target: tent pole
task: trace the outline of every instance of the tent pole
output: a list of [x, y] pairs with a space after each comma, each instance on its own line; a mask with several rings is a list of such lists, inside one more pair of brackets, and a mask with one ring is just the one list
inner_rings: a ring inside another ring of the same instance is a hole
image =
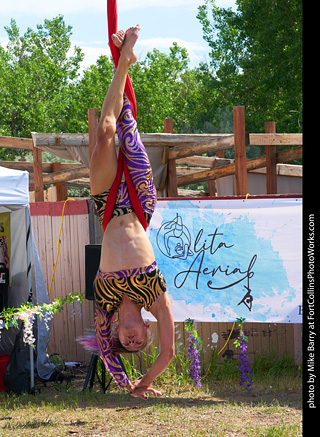
[[[27, 230], [26, 241], [27, 263], [27, 270], [28, 288], [29, 292], [28, 299], [28, 303], [32, 303], [33, 290], [32, 290], [31, 267], [31, 219], [28, 207], [26, 210], [26, 226]], [[29, 346], [30, 364], [30, 389], [32, 390], [34, 386], [34, 360], [33, 349], [32, 345]]]
[[30, 389], [32, 390], [34, 387], [34, 361], [33, 346], [31, 345], [29, 346], [30, 362]]

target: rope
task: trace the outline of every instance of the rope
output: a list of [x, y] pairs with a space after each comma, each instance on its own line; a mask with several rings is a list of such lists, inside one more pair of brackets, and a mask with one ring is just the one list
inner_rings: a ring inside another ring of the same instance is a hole
[[50, 285], [49, 289], [49, 293], [48, 295], [50, 301], [51, 294], [51, 290], [54, 276], [57, 263], [59, 255], [60, 238], [62, 229], [64, 214], [65, 207], [67, 202], [71, 200], [72, 201], [74, 201], [74, 199], [68, 198], [64, 203], [64, 204], [62, 212], [61, 222], [59, 234], [58, 238], [57, 253], [53, 271]]

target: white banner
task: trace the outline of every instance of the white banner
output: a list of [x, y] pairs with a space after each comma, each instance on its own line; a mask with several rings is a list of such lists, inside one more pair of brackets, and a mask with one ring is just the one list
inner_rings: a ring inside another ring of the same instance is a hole
[[217, 322], [234, 321], [242, 316], [247, 322], [302, 323], [302, 198], [268, 198], [258, 199], [249, 197], [248, 199], [208, 200], [159, 200], [148, 231], [158, 265], [166, 280], [168, 293], [172, 302], [174, 321], [183, 321], [190, 317], [198, 321]]

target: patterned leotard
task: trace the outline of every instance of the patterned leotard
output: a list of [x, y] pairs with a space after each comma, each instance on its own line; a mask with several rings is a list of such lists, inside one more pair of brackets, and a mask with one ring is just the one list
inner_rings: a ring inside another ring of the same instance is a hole
[[[105, 366], [116, 382], [119, 387], [126, 387], [130, 382], [122, 368], [116, 354], [112, 350], [111, 320], [115, 311], [120, 305], [124, 292], [137, 304], [149, 310], [159, 295], [166, 291], [165, 281], [155, 261], [152, 265], [136, 269], [109, 273], [98, 272], [94, 281], [95, 301], [96, 305], [95, 314], [95, 330], [101, 358]], [[148, 225], [149, 224], [156, 205], [156, 189], [154, 185], [152, 171], [148, 156], [141, 141], [136, 122], [132, 114], [132, 109], [128, 99], [124, 95], [124, 104], [117, 123], [117, 130], [119, 141], [130, 176], [139, 199]], [[126, 182], [122, 182], [118, 189], [115, 206], [111, 218], [126, 214], [134, 211], [129, 195]], [[110, 190], [98, 195], [92, 195], [99, 218], [102, 226], [106, 203]]]
[[[117, 130], [120, 146], [122, 150], [129, 173], [139, 199], [148, 224], [149, 224], [156, 205], [156, 189], [154, 185], [152, 171], [149, 159], [145, 149], [141, 141], [136, 122], [132, 114], [132, 109], [128, 98], [124, 94], [124, 104], [120, 115], [117, 121]], [[134, 210], [129, 195], [126, 181], [120, 183], [117, 195], [116, 202], [112, 215], [112, 218], [135, 211]], [[109, 189], [102, 193], [95, 195], [91, 195], [95, 202], [95, 206], [99, 217], [100, 222], [102, 225], [106, 204], [110, 190]]]

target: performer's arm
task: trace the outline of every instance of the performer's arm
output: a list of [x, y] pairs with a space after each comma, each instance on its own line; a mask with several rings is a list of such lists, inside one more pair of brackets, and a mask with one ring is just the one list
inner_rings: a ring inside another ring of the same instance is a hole
[[149, 371], [144, 375], [142, 379], [133, 383], [134, 388], [134, 392], [144, 389], [142, 387], [149, 388], [151, 383], [161, 374], [167, 369], [174, 355], [174, 323], [171, 308], [171, 304], [167, 293], [163, 293], [158, 298], [156, 302], [157, 306], [149, 311], [157, 318], [158, 324], [159, 339], [161, 351]]
[[96, 335], [100, 352], [100, 356], [106, 368], [117, 384], [121, 388], [125, 388], [135, 397], [139, 397], [146, 400], [147, 396], [143, 393], [149, 392], [156, 396], [162, 395], [160, 392], [150, 387], [141, 387], [135, 390], [137, 384], [131, 384], [129, 379], [123, 370], [117, 357], [111, 350], [112, 337], [111, 332], [111, 322], [112, 314], [96, 308], [95, 324], [96, 326]]
[[95, 322], [96, 334], [100, 352], [100, 356], [106, 368], [117, 384], [121, 388], [126, 388], [130, 391], [132, 387], [129, 379], [126, 374], [123, 370], [117, 357], [111, 349], [112, 345], [111, 323], [112, 313], [108, 313], [96, 307]]

